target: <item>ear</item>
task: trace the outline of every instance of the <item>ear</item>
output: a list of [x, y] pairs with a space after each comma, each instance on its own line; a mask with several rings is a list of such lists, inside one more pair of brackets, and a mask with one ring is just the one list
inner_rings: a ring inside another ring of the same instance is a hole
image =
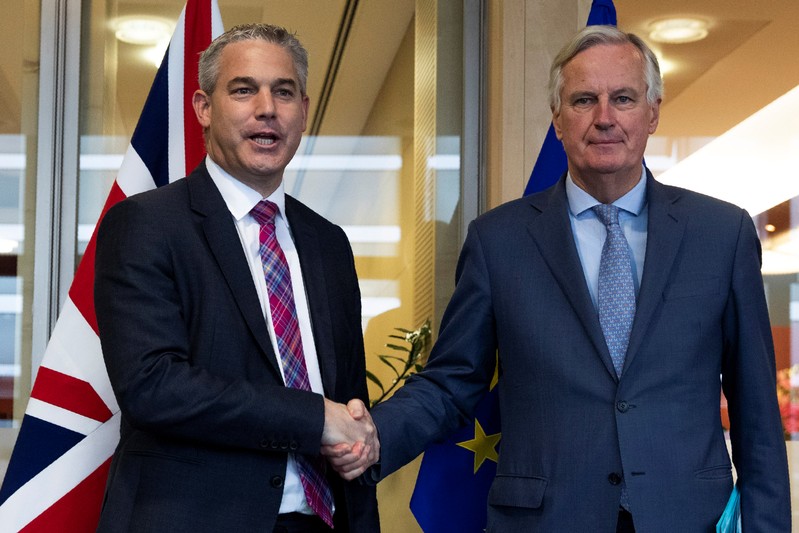
[[204, 130], [210, 126], [211, 120], [211, 102], [210, 95], [201, 90], [197, 90], [193, 95], [192, 100], [192, 104], [198, 121]]
[[650, 117], [649, 126], [648, 130], [650, 135], [654, 134], [658, 126], [659, 122], [659, 116], [660, 106], [662, 99], [658, 99], [655, 103], [650, 106]]
[[557, 139], [562, 141], [563, 137], [562, 132], [560, 121], [560, 110], [557, 111], [553, 111], [552, 122]]
[[302, 114], [303, 112], [302, 132], [306, 131], [308, 113], [309, 105], [309, 98], [307, 95], [303, 95], [302, 98]]

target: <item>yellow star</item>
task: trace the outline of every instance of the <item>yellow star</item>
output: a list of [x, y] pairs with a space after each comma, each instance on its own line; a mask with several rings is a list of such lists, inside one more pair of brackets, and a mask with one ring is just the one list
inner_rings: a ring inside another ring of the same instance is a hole
[[486, 435], [478, 420], [475, 420], [475, 437], [471, 440], [457, 443], [457, 445], [467, 449], [474, 453], [474, 471], [475, 475], [485, 460], [491, 460], [498, 463], [498, 454], [496, 447], [501, 438], [501, 433], [490, 435]]

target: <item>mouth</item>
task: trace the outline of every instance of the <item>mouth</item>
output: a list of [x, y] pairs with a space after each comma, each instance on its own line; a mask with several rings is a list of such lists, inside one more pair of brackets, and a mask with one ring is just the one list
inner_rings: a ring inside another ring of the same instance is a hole
[[258, 133], [249, 137], [257, 144], [263, 146], [270, 146], [277, 142], [278, 138], [277, 134], [271, 133]]

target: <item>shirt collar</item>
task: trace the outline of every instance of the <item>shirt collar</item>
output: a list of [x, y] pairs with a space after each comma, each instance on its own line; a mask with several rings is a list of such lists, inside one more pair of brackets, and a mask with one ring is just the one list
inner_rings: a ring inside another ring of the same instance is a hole
[[[620, 198], [613, 202], [614, 205], [636, 216], [638, 216], [644, 208], [646, 200], [646, 173], [642, 165], [642, 172], [638, 182], [630, 191]], [[601, 203], [584, 190], [577, 186], [569, 173], [565, 182], [567, 198], [572, 216], [578, 216], [584, 212]]]
[[[210, 156], [206, 156], [206, 167], [214, 183], [217, 187], [231, 213], [237, 221], [248, 215], [254, 206], [264, 198], [256, 191], [235, 178], [212, 160]], [[285, 194], [284, 185], [282, 180], [278, 187], [267, 199], [277, 205], [279, 209], [278, 216], [287, 221], [285, 214]]]

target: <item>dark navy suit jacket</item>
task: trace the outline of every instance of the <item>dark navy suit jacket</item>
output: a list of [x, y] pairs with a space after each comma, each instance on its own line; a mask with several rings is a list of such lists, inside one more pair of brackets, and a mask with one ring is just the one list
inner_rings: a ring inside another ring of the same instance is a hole
[[722, 384], [729, 403], [733, 455], [742, 497], [744, 532], [790, 532], [790, 502], [786, 455], [775, 391], [775, 361], [760, 269], [760, 245], [751, 219], [743, 209], [692, 192], [660, 184], [647, 175], [648, 233], [644, 270], [629, 347], [621, 377], [616, 376], [586, 284], [571, 229], [563, 178], [549, 190], [505, 204], [476, 219], [470, 226], [457, 269], [457, 285], [427, 367], [372, 413], [381, 439], [381, 465], [371, 474], [384, 477], [421, 452], [427, 444], [445, 437], [468, 418], [492, 379], [498, 354], [502, 438], [497, 473], [488, 497], [489, 532], [615, 532], [622, 477], [627, 485], [636, 529], [643, 533], [712, 532], [732, 489], [732, 471], [718, 409]]
[[[233, 218], [202, 163], [189, 177], [157, 190], [133, 196], [111, 208], [102, 221], [97, 240], [95, 301], [101, 342], [109, 376], [122, 413], [120, 442], [113, 459], [99, 531], [166, 531], [173, 532], [272, 531], [282, 496], [288, 452], [318, 456], [325, 413], [321, 395], [285, 388]], [[325, 396], [343, 403], [354, 397], [367, 400], [359, 291], [351, 248], [343, 231], [287, 195], [286, 212], [301, 262]], [[379, 530], [375, 490], [330, 475], [336, 506], [336, 530], [370, 533]]]

